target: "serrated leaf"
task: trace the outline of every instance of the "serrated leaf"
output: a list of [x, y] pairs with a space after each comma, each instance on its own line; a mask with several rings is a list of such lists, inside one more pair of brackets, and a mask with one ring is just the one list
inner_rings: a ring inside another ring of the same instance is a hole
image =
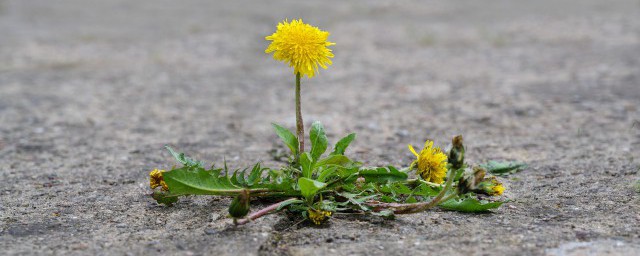
[[495, 161], [491, 160], [486, 163], [479, 165], [490, 173], [497, 176], [504, 176], [515, 173], [522, 170], [527, 167], [527, 164], [523, 162], [511, 161]]
[[327, 184], [325, 183], [310, 179], [302, 177], [298, 179], [298, 185], [300, 189], [301, 193], [303, 197], [307, 198], [307, 200], [311, 200], [320, 189], [324, 188]]
[[300, 165], [302, 170], [302, 176], [307, 178], [311, 178], [313, 169], [313, 159], [309, 152], [304, 152], [300, 157]]
[[346, 149], [350, 144], [356, 137], [356, 133], [352, 133], [348, 135], [339, 140], [334, 147], [334, 149], [332, 153], [329, 155], [344, 155]]
[[237, 181], [236, 185], [237, 184], [243, 187], [247, 185], [247, 183], [245, 179], [245, 177], [247, 169], [243, 169], [242, 171], [238, 170], [237, 169], [234, 173], [235, 180]]
[[324, 128], [320, 122], [316, 121], [312, 125], [310, 133], [311, 147], [311, 157], [314, 159], [319, 159], [322, 154], [326, 151], [328, 144], [328, 140]]
[[170, 146], [166, 145], [164, 146], [177, 161], [185, 166], [190, 167], [203, 167], [203, 163], [201, 162], [186, 156], [185, 155], [184, 153], [178, 153], [173, 150]]
[[293, 155], [297, 155], [299, 150], [299, 142], [297, 137], [291, 132], [287, 129], [274, 123], [271, 124], [274, 128], [277, 134], [285, 144], [291, 151]]
[[366, 182], [373, 182], [380, 183], [391, 182], [404, 181], [408, 178], [408, 174], [400, 171], [396, 168], [392, 166], [388, 166], [387, 168], [381, 167], [376, 168], [372, 169], [360, 169], [359, 175], [365, 178]]
[[280, 182], [270, 181], [264, 184], [255, 184], [252, 186], [243, 186], [237, 180], [237, 171], [234, 178], [222, 173], [222, 169], [205, 170], [204, 168], [194, 168], [185, 167], [176, 169], [163, 173], [163, 177], [169, 188], [171, 196], [186, 195], [224, 195], [228, 196], [237, 195], [247, 188], [252, 193], [265, 193], [275, 195], [293, 195], [298, 194], [293, 189], [289, 181], [282, 181]]
[[247, 180], [247, 184], [250, 186], [254, 185], [260, 178], [262, 173], [265, 169], [262, 169], [260, 163], [257, 163], [252, 169]]
[[466, 198], [464, 199], [452, 199], [445, 202], [439, 204], [439, 208], [440, 207], [444, 209], [457, 211], [464, 212], [486, 212], [492, 209], [497, 208], [503, 204], [503, 202], [495, 202], [479, 201], [474, 198]]

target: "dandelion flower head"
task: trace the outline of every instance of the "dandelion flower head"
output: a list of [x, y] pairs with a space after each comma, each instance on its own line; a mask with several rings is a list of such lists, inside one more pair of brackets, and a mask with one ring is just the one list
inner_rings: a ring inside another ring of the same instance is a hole
[[419, 154], [416, 152], [412, 145], [408, 145], [409, 149], [417, 158], [411, 165], [413, 167], [417, 167], [417, 173], [426, 181], [440, 184], [444, 182], [447, 170], [446, 163], [447, 165], [447, 156], [443, 153], [439, 147], [433, 147], [433, 141], [426, 141], [424, 148], [420, 152]]
[[164, 170], [161, 170], [155, 169], [149, 173], [150, 177], [150, 185], [151, 189], [153, 189], [159, 186], [161, 186], [162, 191], [168, 191], [168, 186], [164, 180], [163, 178], [163, 174]]
[[289, 21], [286, 20], [278, 24], [276, 32], [264, 39], [272, 42], [264, 52], [269, 53], [273, 52], [273, 57], [275, 60], [282, 61], [294, 68], [294, 74], [306, 75], [310, 78], [315, 75], [319, 67], [325, 69], [333, 63], [330, 58], [334, 57], [332, 50], [327, 47], [335, 44], [326, 40], [330, 32], [323, 31], [316, 27], [303, 23], [302, 19]]
[[332, 212], [328, 211], [321, 210], [317, 210], [310, 208], [309, 208], [307, 212], [308, 212], [308, 216], [309, 218], [314, 224], [319, 225], [323, 223], [326, 219], [332, 215]]

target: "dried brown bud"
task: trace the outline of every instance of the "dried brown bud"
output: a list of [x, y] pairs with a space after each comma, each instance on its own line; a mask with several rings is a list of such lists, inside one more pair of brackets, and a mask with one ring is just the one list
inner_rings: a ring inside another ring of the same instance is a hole
[[463, 143], [463, 139], [462, 135], [456, 135], [452, 140], [452, 146], [449, 152], [448, 161], [451, 165], [452, 169], [456, 170], [462, 168], [464, 161], [465, 149]]
[[480, 167], [473, 167], [472, 169], [468, 168], [465, 171], [459, 182], [458, 187], [459, 194], [463, 194], [472, 191], [477, 190], [478, 186], [483, 180], [486, 174], [486, 170]]

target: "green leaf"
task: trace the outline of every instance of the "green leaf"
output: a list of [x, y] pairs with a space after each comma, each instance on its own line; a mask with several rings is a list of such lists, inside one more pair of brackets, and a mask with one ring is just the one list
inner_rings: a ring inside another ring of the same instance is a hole
[[326, 182], [327, 178], [330, 177], [334, 174], [335, 174], [338, 168], [336, 167], [331, 167], [329, 168], [325, 168], [320, 171], [318, 176], [317, 180], [321, 182]]
[[373, 169], [360, 169], [359, 175], [365, 178], [366, 182], [373, 182], [380, 183], [391, 182], [404, 181], [408, 179], [408, 174], [400, 171], [391, 165], [386, 168], [380, 167]]
[[428, 185], [424, 184], [421, 184], [413, 190], [412, 193], [414, 195], [426, 197], [431, 197], [435, 196], [440, 192], [442, 188], [438, 188], [436, 189]]
[[155, 191], [151, 196], [154, 199], [160, 204], [164, 204], [167, 206], [171, 206], [178, 201], [178, 198], [174, 196], [168, 196], [168, 194], [167, 193]]
[[407, 198], [404, 203], [416, 203], [418, 202], [416, 198], [413, 196], [411, 196]]
[[348, 135], [339, 140], [334, 147], [334, 151], [329, 155], [344, 155], [346, 149], [350, 144], [356, 137], [356, 133], [352, 133]]
[[303, 197], [307, 198], [307, 200], [312, 200], [315, 195], [320, 189], [324, 188], [327, 184], [325, 183], [302, 177], [298, 179], [298, 183], [301, 193]]
[[165, 145], [165, 147], [176, 160], [185, 166], [190, 167], [203, 167], [203, 163], [201, 162], [186, 156], [185, 155], [184, 153], [179, 153], [175, 152], [172, 148], [167, 145]]
[[284, 201], [279, 204], [277, 209], [275, 210], [278, 211], [290, 205], [295, 204], [299, 204], [304, 202], [304, 201], [297, 199], [289, 199]]
[[497, 208], [503, 204], [503, 202], [495, 202], [479, 201], [474, 198], [467, 198], [465, 199], [452, 199], [442, 203], [438, 205], [444, 209], [457, 211], [464, 212], [486, 212], [492, 209]]
[[351, 205], [353, 209], [354, 208], [358, 210], [366, 211], [370, 211], [370, 207], [366, 205], [366, 202], [378, 197], [376, 194], [367, 196], [361, 196], [361, 194], [350, 193], [346, 192], [341, 192], [343, 193], [337, 193], [341, 196], [347, 199], [347, 201], [343, 203], [340, 204], [343, 205]]
[[393, 211], [391, 210], [381, 210], [383, 211], [375, 212], [371, 212], [372, 215], [377, 216], [384, 217], [382, 218], [387, 219], [391, 220], [395, 219], [395, 216]]
[[248, 177], [247, 182], [248, 186], [251, 186], [255, 184], [260, 178], [263, 171], [267, 169], [262, 169], [260, 163], [257, 163], [253, 168]]
[[300, 157], [300, 163], [302, 171], [302, 176], [308, 178], [312, 177], [313, 165], [313, 159], [309, 152], [304, 152]]
[[234, 185], [228, 177], [219, 175], [219, 169], [217, 174], [213, 171], [207, 171], [202, 168], [197, 168], [193, 169], [187, 168], [179, 168], [163, 173], [164, 179], [168, 186], [171, 193], [179, 195], [185, 194], [214, 195], [234, 195], [242, 191], [242, 187]]
[[497, 176], [504, 176], [518, 172], [526, 168], [527, 164], [523, 162], [511, 161], [505, 161], [503, 162], [490, 160], [487, 163], [479, 165], [490, 173]]
[[222, 174], [222, 169], [205, 170], [204, 168], [196, 168], [185, 167], [176, 169], [163, 173], [163, 177], [169, 188], [170, 195], [174, 196], [183, 195], [223, 195], [230, 196], [237, 195], [247, 188], [252, 193], [265, 193], [273, 195], [278, 195], [282, 194], [293, 195], [297, 194], [291, 185], [290, 181], [286, 180], [278, 182], [271, 180], [264, 183], [249, 185], [244, 181], [239, 181], [238, 171], [234, 172], [234, 176], [230, 177], [226, 174]]
[[319, 159], [322, 154], [326, 151], [328, 144], [328, 140], [324, 128], [320, 122], [316, 121], [312, 125], [310, 133], [311, 147], [311, 155], [313, 159]]
[[323, 158], [316, 162], [315, 167], [321, 167], [327, 165], [338, 165], [342, 166], [350, 162], [351, 162], [349, 158], [343, 155], [330, 155], [330, 156]]
[[276, 133], [290, 150], [291, 150], [292, 154], [297, 155], [298, 153], [299, 144], [298, 139], [294, 134], [287, 129], [274, 123], [272, 123], [272, 125], [275, 129]]

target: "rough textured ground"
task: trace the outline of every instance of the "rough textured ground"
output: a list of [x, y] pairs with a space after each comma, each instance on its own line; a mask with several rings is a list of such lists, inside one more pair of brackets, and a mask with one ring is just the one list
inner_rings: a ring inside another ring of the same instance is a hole
[[[322, 5], [303, 1], [46, 1], [0, 0], [0, 247], [4, 254], [86, 254], [300, 255], [547, 254], [551, 255], [640, 254], [640, 198], [633, 185], [640, 177], [640, 1], [628, 1], [390, 1], [321, 1]], [[531, 168], [503, 180], [509, 202], [492, 214], [465, 214], [438, 210], [387, 221], [337, 216], [324, 226], [297, 225], [282, 215], [272, 215], [240, 228], [233, 228], [225, 217], [228, 198], [191, 197], [170, 208], [158, 206], [148, 196], [148, 171], [153, 167], [170, 168], [174, 163], [162, 146], [167, 143], [208, 162], [226, 160], [238, 168], [260, 160], [278, 166], [267, 151], [280, 146], [268, 123], [275, 122], [294, 127], [292, 71], [264, 54], [265, 36], [273, 32], [278, 20], [299, 17], [332, 33], [330, 39], [335, 42], [335, 64], [315, 79], [303, 81], [303, 111], [308, 125], [316, 119], [324, 123], [333, 141], [351, 131], [359, 135], [348, 153], [369, 165], [387, 164], [406, 165], [413, 159], [405, 145], [419, 145], [429, 138], [444, 146], [454, 134], [465, 134], [470, 163], [499, 159], [527, 161]]]

